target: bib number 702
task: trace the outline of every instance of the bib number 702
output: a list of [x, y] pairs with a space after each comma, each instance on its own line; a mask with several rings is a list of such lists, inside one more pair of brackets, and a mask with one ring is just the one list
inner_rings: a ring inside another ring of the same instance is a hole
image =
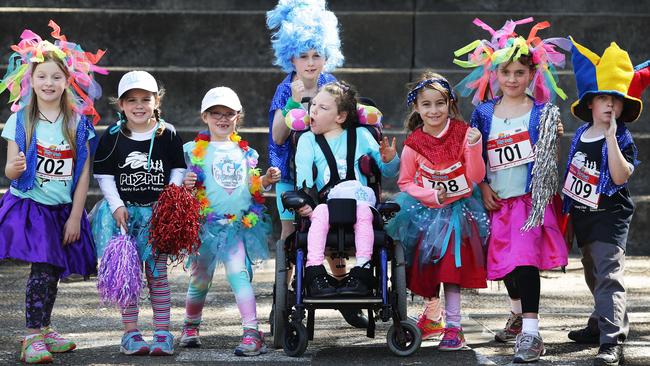
[[56, 160], [50, 159], [37, 155], [37, 165], [36, 170], [41, 171], [47, 174], [54, 175], [63, 175], [63, 168], [65, 164], [63, 160]]

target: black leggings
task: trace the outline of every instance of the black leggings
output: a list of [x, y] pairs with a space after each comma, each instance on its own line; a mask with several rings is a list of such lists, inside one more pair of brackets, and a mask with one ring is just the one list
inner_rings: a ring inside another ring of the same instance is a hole
[[540, 276], [538, 268], [531, 266], [518, 266], [503, 279], [510, 298], [513, 299], [521, 299], [522, 311], [524, 313], [539, 313], [540, 291]]
[[50, 319], [57, 293], [57, 288], [60, 274], [62, 270], [58, 267], [45, 263], [32, 263], [30, 275], [26, 287], [26, 327], [32, 329], [39, 329], [50, 325]]

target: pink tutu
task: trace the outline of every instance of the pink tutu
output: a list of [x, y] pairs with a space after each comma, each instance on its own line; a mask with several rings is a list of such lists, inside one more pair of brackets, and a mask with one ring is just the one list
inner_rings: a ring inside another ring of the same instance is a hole
[[543, 225], [534, 228], [528, 231], [521, 231], [532, 208], [530, 193], [526, 195], [505, 199], [500, 202], [502, 205], [500, 209], [490, 213], [491, 219], [491, 231], [488, 243], [487, 276], [489, 280], [500, 280], [519, 266], [534, 266], [541, 270], [547, 270], [567, 265], [567, 248], [552, 202], [546, 207]]

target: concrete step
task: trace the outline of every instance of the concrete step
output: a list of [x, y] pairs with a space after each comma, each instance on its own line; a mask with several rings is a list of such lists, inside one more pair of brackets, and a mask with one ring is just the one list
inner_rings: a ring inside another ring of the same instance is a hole
[[[650, 11], [650, 3], [633, 1], [628, 0], [616, 2], [608, 0], [578, 0], [570, 2], [562, 0], [531, 0], [527, 1], [511, 0], [469, 0], [460, 2], [453, 0], [406, 0], [402, 1], [380, 0], [359, 0], [355, 1], [337, 0], [331, 0], [327, 2], [329, 8], [335, 11], [415, 11], [480, 12], [539, 12], [609, 13], [613, 12], [620, 13], [626, 12], [635, 13], [639, 10]], [[64, 2], [53, 0], [7, 0], [2, 4], [7, 7], [36, 7], [69, 8], [138, 9], [152, 9], [164, 11], [181, 10], [213, 11], [224, 10], [236, 11], [253, 10], [267, 10], [275, 5], [275, 1], [263, 0], [248, 0], [244, 1], [228, 0], [212, 1], [190, 0], [179, 1], [167, 0], [144, 0], [129, 2], [117, 0], [68, 0]]]
[[[202, 124], [199, 114], [200, 102], [206, 91], [215, 86], [224, 85], [232, 87], [238, 94], [246, 112], [245, 127], [268, 127], [268, 109], [277, 85], [285, 75], [275, 68], [182, 68], [169, 68], [149, 69], [152, 73], [166, 89], [166, 95], [162, 103], [163, 118], [176, 126], [193, 128]], [[345, 68], [334, 73], [337, 77], [352, 83], [361, 95], [373, 98], [384, 114], [384, 125], [389, 129], [401, 129], [408, 111], [405, 102], [406, 84], [421, 73], [422, 69], [365, 69]], [[109, 97], [116, 96], [117, 85], [122, 75], [130, 69], [124, 68], [111, 68], [111, 72], [108, 76], [98, 75], [97, 80], [103, 86], [104, 96], [96, 104], [98, 110], [103, 119], [98, 124], [107, 125], [115, 121], [116, 111], [115, 107], [109, 104]], [[576, 99], [575, 83], [572, 74], [562, 73], [559, 82], [569, 97], [566, 101], [558, 100], [566, 131], [573, 131], [583, 123], [570, 114], [570, 106]], [[646, 110], [639, 121], [630, 125], [630, 129], [635, 133], [650, 133], [650, 124], [641, 122], [648, 119]], [[469, 120], [474, 109], [469, 98], [461, 98], [460, 109], [465, 119]], [[439, 70], [455, 84], [465, 76], [461, 69]], [[7, 108], [0, 108], [0, 121], [6, 121], [11, 111]], [[650, 104], [650, 93], [646, 93], [643, 99], [646, 106]], [[6, 102], [9, 96], [2, 94], [0, 100]]]
[[[637, 168], [629, 182], [629, 188], [632, 195], [650, 195], [650, 187], [646, 181], [646, 177], [650, 176], [650, 149], [644, 148], [650, 145], [650, 134], [635, 136], [635, 142], [639, 148], [639, 155], [638, 159], [642, 162]], [[260, 167], [265, 170], [268, 166], [268, 132], [263, 128], [241, 128], [240, 133], [244, 139], [248, 140], [251, 146], [257, 150], [260, 156]], [[559, 167], [562, 175], [564, 172], [568, 151], [573, 134], [569, 133], [561, 139], [561, 161]], [[179, 127], [178, 130], [181, 137], [184, 142], [193, 140], [199, 130], [204, 128], [198, 124], [194, 127]], [[384, 133], [390, 137], [395, 136], [398, 141], [398, 151], [401, 152], [405, 135], [403, 131], [399, 130], [388, 130]], [[384, 182], [384, 189], [388, 192], [395, 192], [399, 190], [394, 179], [386, 179]], [[6, 160], [6, 141], [1, 138], [0, 149], [0, 163], [4, 164]], [[3, 173], [0, 177], [0, 187], [7, 187], [9, 182]], [[100, 126], [97, 131], [99, 135], [103, 134], [106, 126]], [[91, 179], [91, 187], [97, 187], [97, 182]]]

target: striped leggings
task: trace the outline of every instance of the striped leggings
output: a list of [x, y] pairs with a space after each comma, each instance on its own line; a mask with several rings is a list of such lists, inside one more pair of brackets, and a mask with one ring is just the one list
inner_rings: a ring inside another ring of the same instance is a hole
[[[153, 322], [155, 330], [168, 330], [170, 323], [170, 312], [171, 304], [170, 289], [167, 276], [167, 255], [160, 255], [155, 260], [155, 268], [158, 276], [154, 276], [150, 263], [145, 262], [145, 268], [147, 283], [149, 289], [150, 299], [153, 311]], [[139, 311], [138, 304], [134, 303], [122, 309], [122, 321], [124, 325], [131, 323], [137, 323]]]

